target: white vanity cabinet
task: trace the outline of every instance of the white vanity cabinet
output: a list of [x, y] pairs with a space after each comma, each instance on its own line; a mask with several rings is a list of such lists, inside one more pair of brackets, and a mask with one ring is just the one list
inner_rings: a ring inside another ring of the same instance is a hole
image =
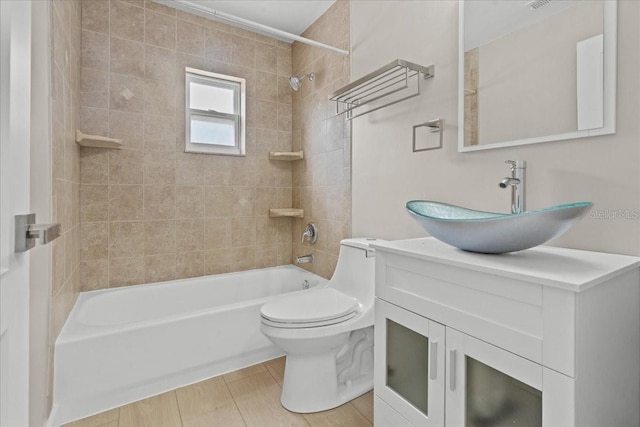
[[640, 420], [640, 258], [550, 247], [540, 247], [512, 254], [486, 255], [460, 251], [431, 238], [376, 243], [376, 289], [375, 426], [526, 426], [565, 427], [639, 426]]

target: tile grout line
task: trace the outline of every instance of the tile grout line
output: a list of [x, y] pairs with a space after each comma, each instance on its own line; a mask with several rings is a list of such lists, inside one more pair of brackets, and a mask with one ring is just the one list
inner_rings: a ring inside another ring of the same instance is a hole
[[[173, 182], [174, 202], [174, 210], [173, 214], [174, 220], [174, 242], [173, 265], [173, 276], [172, 280], [178, 279], [178, 253], [179, 253], [177, 245], [178, 239], [178, 218], [177, 211], [178, 207], [177, 194], [178, 179], [177, 175], [178, 167], [178, 154], [181, 154], [181, 152], [177, 153], [173, 162], [174, 176]], [[175, 52], [175, 61], [173, 64], [174, 73], [176, 74], [178, 49], [178, 24], [177, 13], [174, 9], [174, 15], [170, 15], [174, 23], [173, 46], [174, 44], [173, 52]], [[172, 102], [173, 103], [174, 111], [172, 115], [176, 125], [175, 132], [177, 136], [177, 127], [179, 110], [177, 107], [177, 103], [179, 95], [178, 90], [174, 90]], [[145, 49], [145, 64], [146, 62], [146, 47]], [[146, 64], [145, 66], [145, 79], [146, 77]], [[145, 24], [145, 35], [146, 33], [146, 22]], [[178, 143], [176, 142], [174, 137], [174, 144]], [[176, 77], [174, 74], [174, 82]], [[146, 114], [146, 110], [145, 108], [144, 114]], [[202, 234], [203, 238], [204, 241], [204, 234]]]
[[[111, 219], [110, 215], [111, 207], [110, 199], [111, 193], [111, 156], [109, 152], [106, 156], [107, 160], [107, 219], [108, 223], [107, 254], [107, 264], [106, 268], [107, 272], [107, 278], [106, 289], [111, 288]], [[108, 36], [109, 58], [107, 81], [108, 94], [107, 103], [108, 134], [111, 135], [111, 72], [111, 2], [108, 3]], [[120, 423], [120, 408], [118, 411], [118, 426]]]
[[178, 411], [178, 415], [180, 420], [180, 426], [175, 426], [178, 427], [184, 427], [184, 423], [182, 413], [182, 411], [180, 407], [180, 403], [177, 394], [177, 388], [171, 391], [176, 402], [176, 406]]
[[[368, 417], [361, 411], [360, 410], [357, 406], [352, 403], [354, 401], [353, 400], [348, 402], [348, 404], [352, 406], [356, 411], [359, 414], [368, 421], [369, 421]], [[354, 400], [357, 399], [362, 396], [364, 396], [364, 394], [362, 395], [354, 399]]]
[[[247, 427], [248, 427], [248, 424], [246, 420], [235, 399], [236, 398], [232, 396], [234, 395], [231, 395], [234, 406], [236, 409], [242, 420], [243, 424]], [[225, 383], [225, 388], [226, 386], [228, 390], [228, 387]]]
[[227, 381], [224, 377], [224, 375], [222, 375], [222, 381], [233, 402], [233, 403], [245, 426], [248, 426], [247, 422], [237, 402], [236, 403], [236, 399], [228, 385]]
[[[263, 362], [267, 371], [274, 380], [282, 392], [282, 387], [278, 381], [278, 377], [277, 379], [274, 374], [271, 371], [266, 363], [267, 363], [272, 360], [275, 360], [273, 359], [270, 360], [266, 362]], [[283, 357], [287, 357], [285, 356], [280, 356]]]
[[[275, 382], [276, 385], [280, 391], [280, 394], [282, 394], [282, 387], [273, 373], [272, 373], [267, 364], [270, 361], [276, 359], [271, 359], [271, 360], [264, 362], [265, 368], [269, 374]], [[306, 418], [305, 414], [298, 414], [301, 415], [306, 424], [311, 427], [312, 425], [310, 421]], [[283, 409], [288, 410], [282, 406], [281, 402], [279, 402]], [[294, 412], [288, 411], [290, 412], [295, 414]], [[287, 357], [285, 356], [280, 356], [283, 357]]]

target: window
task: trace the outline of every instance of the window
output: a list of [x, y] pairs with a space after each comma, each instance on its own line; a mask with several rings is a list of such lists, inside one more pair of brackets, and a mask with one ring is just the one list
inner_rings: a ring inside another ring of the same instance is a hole
[[191, 152], [241, 156], [245, 156], [245, 79], [188, 68], [186, 68], [186, 119], [185, 123], [186, 131], [185, 152]]

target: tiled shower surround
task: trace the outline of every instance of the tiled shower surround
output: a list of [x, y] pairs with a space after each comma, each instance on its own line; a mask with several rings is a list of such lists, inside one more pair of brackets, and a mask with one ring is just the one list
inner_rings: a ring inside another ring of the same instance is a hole
[[[296, 45], [288, 43], [159, 5], [150, 1], [82, 0], [81, 95], [81, 131], [123, 139], [123, 150], [81, 148], [80, 189], [81, 291], [274, 266], [292, 263], [292, 257], [313, 251], [317, 257], [310, 269], [328, 278], [332, 274], [341, 237], [350, 235], [349, 168], [348, 131], [342, 124], [343, 118], [328, 119], [326, 93], [349, 78], [348, 58]], [[184, 153], [184, 71], [185, 66], [247, 79], [247, 156], [237, 157]], [[308, 37], [348, 46], [348, 2], [339, 1], [305, 33]], [[320, 228], [320, 239], [314, 249], [300, 247], [301, 225], [314, 220]], [[288, 83], [289, 75], [315, 65], [316, 82], [306, 82], [295, 97]], [[306, 160], [295, 163], [268, 160], [268, 151], [288, 151], [303, 147]], [[305, 219], [269, 218], [268, 209], [293, 207], [305, 207]]]
[[[52, 264], [49, 320], [49, 378], [53, 373], [53, 345], [74, 303], [80, 288], [81, 281], [80, 258], [80, 148], [75, 142], [75, 129], [79, 126], [80, 116], [79, 101], [80, 97], [81, 1], [50, 1], [49, 7], [51, 46], [51, 92], [52, 112], [51, 121], [52, 149], [51, 153], [52, 165], [52, 202], [53, 222], [61, 224], [62, 235], [52, 243]], [[51, 391], [52, 381], [49, 379], [49, 405], [51, 402]]]
[[[312, 82], [304, 81], [299, 91], [293, 93], [293, 150], [304, 150], [305, 161], [293, 163], [293, 207], [304, 209], [305, 219], [295, 219], [293, 234], [293, 256], [314, 253], [314, 263], [301, 266], [330, 279], [336, 265], [340, 240], [351, 236], [351, 127], [343, 116], [335, 116], [335, 103], [328, 101], [329, 94], [350, 82], [350, 57], [294, 42], [292, 53], [294, 74], [299, 75], [313, 72], [316, 79]], [[349, 1], [338, 1], [301, 35], [346, 50], [350, 50]], [[319, 234], [318, 242], [312, 246], [307, 243], [300, 245], [302, 232], [308, 221], [312, 221], [318, 226]]]

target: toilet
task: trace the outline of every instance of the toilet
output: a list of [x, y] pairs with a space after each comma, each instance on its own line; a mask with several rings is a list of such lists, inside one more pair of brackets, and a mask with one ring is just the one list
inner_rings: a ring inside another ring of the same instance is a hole
[[333, 277], [325, 286], [282, 297], [261, 306], [261, 332], [287, 354], [281, 403], [284, 407], [293, 412], [308, 413], [323, 411], [339, 406], [371, 390], [373, 386], [374, 260], [374, 251], [369, 245], [377, 239], [361, 238], [341, 240], [338, 262]]

